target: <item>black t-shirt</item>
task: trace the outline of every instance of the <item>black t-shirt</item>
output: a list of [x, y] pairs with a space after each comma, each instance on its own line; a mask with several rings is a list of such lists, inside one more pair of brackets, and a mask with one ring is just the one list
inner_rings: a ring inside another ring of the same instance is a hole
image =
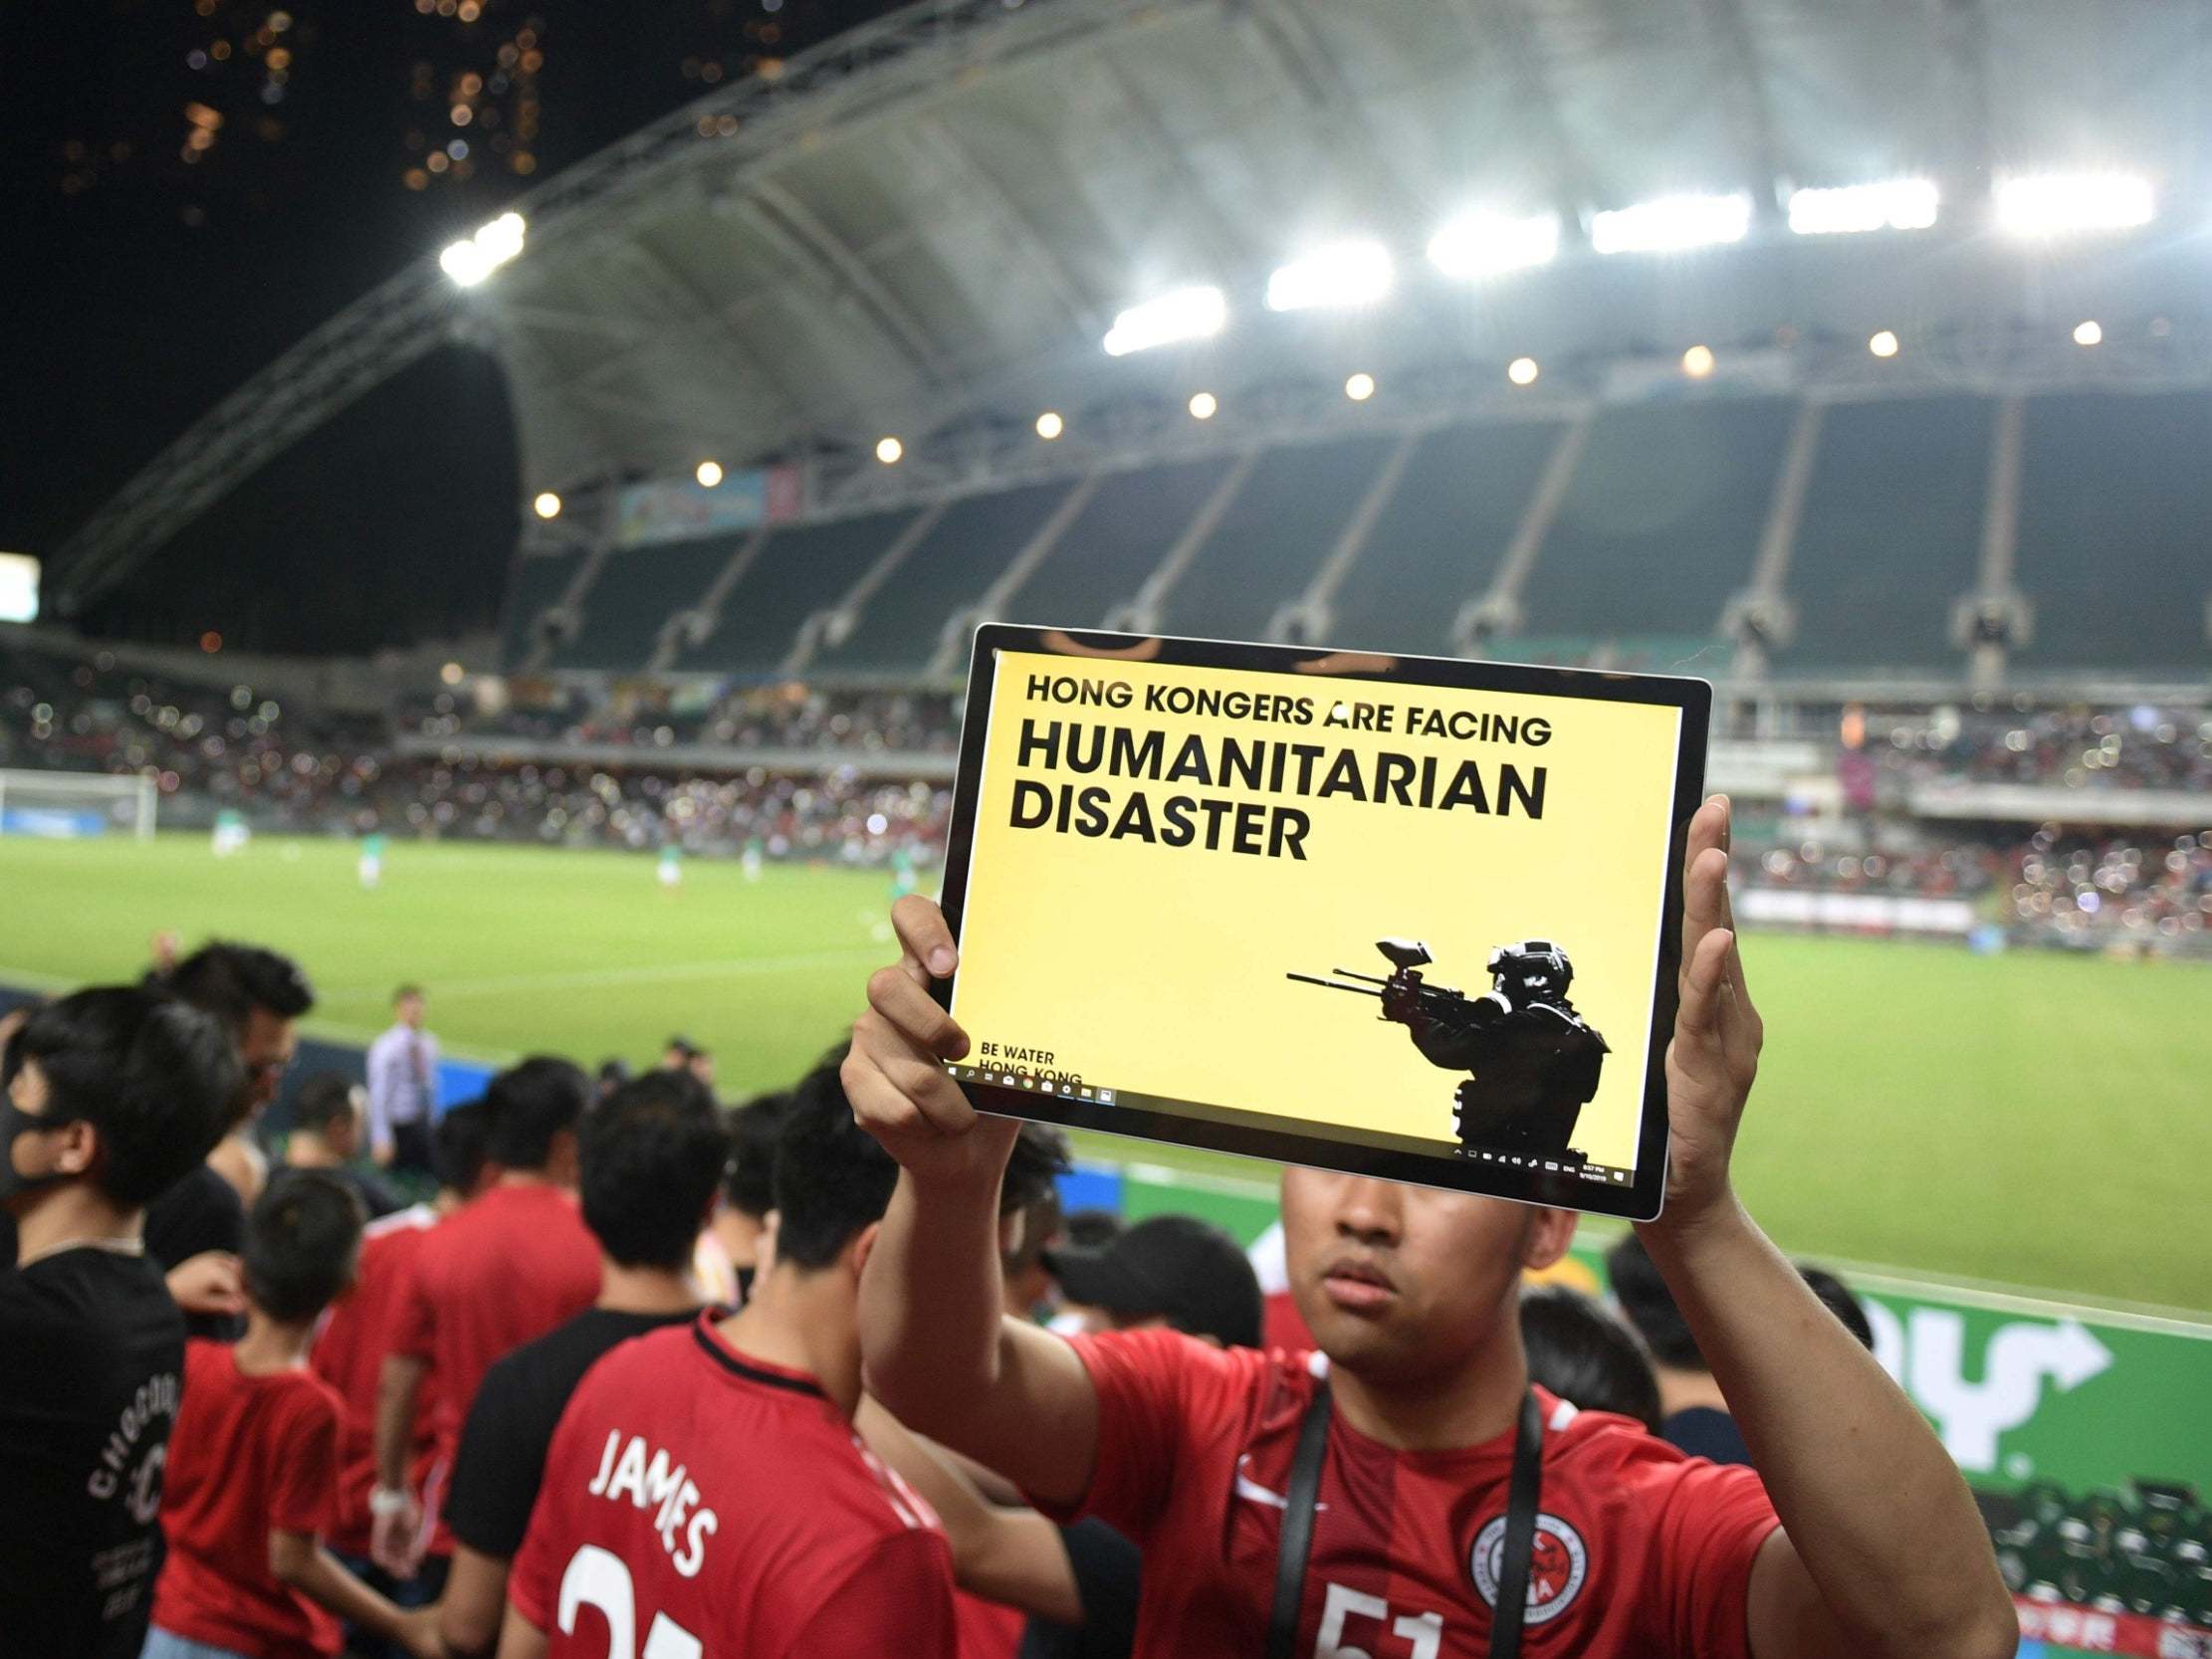
[[1127, 1659], [1133, 1650], [1141, 1585], [1142, 1555], [1137, 1546], [1101, 1521], [1086, 1518], [1060, 1530], [1085, 1616], [1081, 1625], [1065, 1625], [1034, 1617], [1028, 1622], [1019, 1651], [1019, 1659]]
[[143, 1257], [79, 1246], [0, 1274], [0, 1659], [42, 1659], [61, 1654], [99, 1659], [135, 1659], [143, 1642], [164, 1548], [158, 1522], [162, 1472], [180, 1390], [185, 1336], [183, 1321], [157, 1266]]
[[589, 1309], [548, 1334], [502, 1357], [486, 1372], [467, 1417], [444, 1514], [454, 1537], [486, 1555], [511, 1556], [520, 1549], [540, 1489], [548, 1447], [569, 1398], [593, 1363], [620, 1343], [662, 1327], [696, 1320], [699, 1309], [670, 1314], [641, 1314]]
[[1729, 1413], [1716, 1408], [1699, 1406], [1676, 1412], [1665, 1418], [1660, 1425], [1660, 1437], [1690, 1456], [1706, 1458], [1718, 1464], [1749, 1465], [1752, 1461], [1747, 1445]]
[[[236, 1253], [244, 1247], [245, 1209], [237, 1190], [216, 1170], [202, 1162], [152, 1200], [147, 1209], [144, 1233], [146, 1252], [163, 1273], [194, 1256], [213, 1249]], [[188, 1315], [185, 1322], [190, 1335], [220, 1341], [236, 1341], [245, 1331], [242, 1316]]]

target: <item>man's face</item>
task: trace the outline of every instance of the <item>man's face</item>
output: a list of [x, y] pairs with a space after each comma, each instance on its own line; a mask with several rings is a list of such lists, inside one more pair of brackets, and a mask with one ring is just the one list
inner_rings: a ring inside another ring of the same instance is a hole
[[342, 1161], [349, 1160], [357, 1154], [361, 1142], [362, 1112], [357, 1093], [349, 1091], [347, 1100], [348, 1108], [346, 1113], [332, 1120], [325, 1138], [332, 1153]]
[[258, 1005], [250, 1012], [238, 1046], [239, 1058], [246, 1073], [247, 1117], [256, 1116], [275, 1099], [296, 1049], [294, 1022]]
[[411, 1028], [420, 1029], [424, 1018], [424, 1004], [421, 996], [408, 996], [399, 999], [395, 1005], [396, 1013], [400, 1022]]
[[688, 1068], [692, 1076], [703, 1086], [712, 1088], [715, 1076], [715, 1070], [712, 1055], [703, 1052], [692, 1055], [688, 1062]]
[[1282, 1175], [1282, 1210], [1290, 1288], [1307, 1325], [1331, 1361], [1368, 1382], [1405, 1383], [1451, 1375], [1515, 1314], [1513, 1296], [1522, 1267], [1549, 1265], [1572, 1235], [1572, 1216], [1490, 1198], [1313, 1169], [1291, 1168]]

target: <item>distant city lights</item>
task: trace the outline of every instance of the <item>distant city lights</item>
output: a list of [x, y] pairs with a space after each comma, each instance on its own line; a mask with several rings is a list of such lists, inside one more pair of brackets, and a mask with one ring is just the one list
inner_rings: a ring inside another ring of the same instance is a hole
[[1751, 196], [1740, 192], [1724, 195], [1677, 195], [1654, 199], [1623, 209], [1595, 214], [1591, 228], [1592, 247], [1601, 255], [1641, 252], [1665, 252], [1741, 241], [1748, 232], [1752, 213]]
[[1379, 242], [1368, 240], [1338, 242], [1316, 250], [1272, 272], [1266, 288], [1265, 303], [1269, 310], [1279, 311], [1370, 305], [1388, 295], [1395, 271], [1389, 251]]
[[1517, 216], [1478, 209], [1461, 215], [1445, 223], [1427, 244], [1428, 258], [1440, 273], [1453, 278], [1476, 278], [1544, 265], [1557, 257], [1561, 227], [1556, 214]]
[[1367, 372], [1356, 372], [1347, 378], [1344, 384], [1344, 391], [1347, 398], [1356, 402], [1362, 402], [1371, 398], [1376, 390], [1376, 379]]
[[1994, 202], [1998, 228], [2015, 236], [2037, 238], [2080, 232], [2130, 228], [2149, 222], [2154, 213], [2154, 195], [2148, 179], [2138, 175], [2113, 171], [2020, 175], [2001, 178], [1995, 187]]
[[493, 272], [519, 255], [524, 245], [527, 223], [521, 214], [510, 211], [480, 228], [473, 237], [448, 245], [440, 255], [440, 264], [447, 276], [462, 288], [473, 288], [485, 281]]
[[2094, 319], [2088, 319], [2081, 322], [2074, 328], [2072, 336], [2075, 343], [2082, 346], [2095, 346], [2101, 343], [2104, 335], [2100, 322]]
[[533, 504], [534, 510], [540, 518], [550, 520], [557, 517], [561, 511], [562, 505], [560, 497], [552, 491], [539, 493]]
[[1696, 344], [1683, 351], [1680, 361], [1682, 372], [1689, 377], [1698, 379], [1709, 377], [1714, 371], [1716, 358], [1712, 350], [1703, 344]]
[[1058, 439], [1066, 429], [1063, 418], [1056, 412], [1048, 410], [1040, 414], [1036, 419], [1034, 428], [1037, 436], [1042, 440], [1051, 441]]
[[1202, 391], [1193, 395], [1188, 404], [1189, 412], [1193, 418], [1203, 421], [1213, 418], [1218, 410], [1218, 402], [1214, 393]]
[[1888, 358], [1896, 356], [1901, 346], [1898, 337], [1892, 330], [1882, 329], [1872, 335], [1869, 341], [1869, 351], [1878, 358]]
[[1918, 177], [1835, 188], [1810, 188], [1793, 191], [1787, 204], [1790, 230], [1805, 235], [1865, 233], [1886, 229], [1913, 230], [1929, 228], [1938, 218], [1939, 192], [1933, 181]]
[[712, 489], [717, 487], [723, 482], [725, 475], [724, 470], [718, 462], [710, 459], [701, 461], [695, 471], [696, 482], [703, 488]]
[[1533, 357], [1521, 356], [1512, 360], [1507, 367], [1507, 377], [1512, 384], [1524, 387], [1535, 383], [1540, 373], [1539, 363]]
[[903, 442], [895, 436], [885, 436], [878, 441], [874, 452], [877, 460], [884, 465], [895, 465], [902, 459], [904, 452]]
[[1120, 312], [1102, 342], [1107, 355], [1118, 357], [1183, 340], [1208, 337], [1219, 333], [1227, 320], [1226, 301], [1220, 289], [1210, 286], [1196, 286], [1175, 290]]

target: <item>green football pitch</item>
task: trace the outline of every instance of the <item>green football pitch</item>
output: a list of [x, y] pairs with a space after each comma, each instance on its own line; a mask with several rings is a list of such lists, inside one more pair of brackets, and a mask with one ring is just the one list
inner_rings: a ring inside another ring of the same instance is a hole
[[[1746, 940], [1747, 969], [1768, 1026], [1767, 1054], [1738, 1147], [1739, 1183], [1750, 1207], [1792, 1253], [2168, 1308], [2212, 1311], [2212, 970], [2031, 953], [1979, 958], [1949, 946], [1759, 935]], [[321, 989], [312, 1034], [363, 1042], [383, 1024], [391, 986], [412, 979], [428, 986], [432, 1024], [452, 1052], [498, 1061], [535, 1049], [645, 1062], [678, 1030], [713, 1048], [726, 1095], [784, 1084], [844, 1032], [870, 967], [888, 958], [887, 880], [877, 873], [775, 866], [748, 884], [735, 864], [692, 860], [676, 893], [658, 887], [649, 856], [395, 842], [378, 891], [360, 890], [349, 843], [264, 839], [219, 863], [198, 835], [144, 842], [0, 842], [0, 982], [43, 989], [129, 976], [143, 968], [153, 933], [247, 937], [297, 954]], [[1265, 1181], [1265, 1166], [1094, 1137], [1084, 1151]]]

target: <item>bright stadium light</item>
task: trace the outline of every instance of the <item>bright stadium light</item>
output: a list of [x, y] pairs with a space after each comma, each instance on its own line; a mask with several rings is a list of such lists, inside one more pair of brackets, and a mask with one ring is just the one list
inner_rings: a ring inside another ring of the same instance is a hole
[[1065, 430], [1064, 420], [1057, 412], [1045, 411], [1038, 416], [1035, 423], [1035, 430], [1038, 437], [1046, 441], [1057, 440]]
[[1361, 402], [1371, 399], [1376, 390], [1376, 381], [1372, 375], [1363, 371], [1355, 373], [1348, 377], [1344, 385], [1345, 396], [1352, 401]]
[[1453, 278], [1476, 278], [1549, 264], [1557, 255], [1561, 230], [1557, 215], [1548, 213], [1520, 217], [1480, 209], [1463, 214], [1445, 223], [1428, 243], [1428, 257], [1440, 273]]
[[1309, 309], [1364, 306], [1382, 299], [1392, 287], [1393, 265], [1390, 254], [1378, 241], [1356, 240], [1327, 245], [1273, 271], [1267, 284], [1265, 303], [1270, 311], [1283, 311]]
[[534, 510], [540, 518], [549, 520], [557, 517], [561, 511], [562, 503], [557, 494], [549, 491], [538, 494], [533, 503]]
[[2078, 324], [2073, 331], [2072, 337], [2077, 344], [2083, 346], [2094, 346], [2100, 344], [2103, 337], [2101, 323], [2094, 319], [2087, 319]]
[[1864, 233], [1887, 229], [1910, 230], [1930, 228], [1937, 220], [1939, 195], [1935, 182], [1918, 177], [1834, 188], [1810, 188], [1793, 191], [1788, 201], [1788, 215], [1791, 231], [1806, 235]]
[[1696, 344], [1686, 349], [1681, 356], [1681, 371], [1690, 378], [1702, 379], [1713, 374], [1716, 361], [1713, 351], [1703, 344]]
[[1900, 344], [1898, 337], [1894, 331], [1883, 328], [1871, 336], [1869, 343], [1870, 352], [1879, 358], [1892, 358], [1898, 353]]
[[1196, 419], [1203, 421], [1213, 418], [1218, 410], [1218, 402], [1214, 393], [1202, 391], [1193, 395], [1188, 404], [1189, 413]]
[[2154, 214], [2154, 195], [2147, 178], [2121, 172], [2085, 172], [2011, 176], [1999, 179], [1993, 195], [1998, 228], [2020, 237], [2051, 237], [2075, 232], [2120, 229], [2146, 224]]
[[1514, 358], [1508, 365], [1507, 376], [1512, 384], [1525, 387], [1534, 383], [1539, 377], [1540, 369], [1537, 360], [1528, 356]]
[[526, 222], [520, 213], [509, 212], [482, 227], [470, 238], [448, 245], [440, 255], [440, 266], [459, 287], [471, 288], [480, 284], [497, 269], [519, 255], [524, 245]]
[[713, 489], [722, 483], [725, 475], [724, 470], [719, 463], [710, 459], [702, 461], [695, 470], [695, 478], [702, 488]]
[[1592, 246], [1602, 255], [1636, 252], [1664, 252], [1741, 241], [1748, 232], [1753, 206], [1749, 195], [1739, 192], [1725, 195], [1679, 195], [1654, 199], [1623, 209], [1595, 214], [1591, 230]]
[[1119, 312], [1102, 342], [1107, 355], [1119, 357], [1177, 341], [1213, 336], [1224, 327], [1227, 314], [1225, 297], [1217, 287], [1195, 286], [1176, 290]]
[[904, 452], [902, 443], [896, 436], [885, 436], [878, 441], [874, 453], [879, 462], [886, 465], [894, 465], [900, 461]]

